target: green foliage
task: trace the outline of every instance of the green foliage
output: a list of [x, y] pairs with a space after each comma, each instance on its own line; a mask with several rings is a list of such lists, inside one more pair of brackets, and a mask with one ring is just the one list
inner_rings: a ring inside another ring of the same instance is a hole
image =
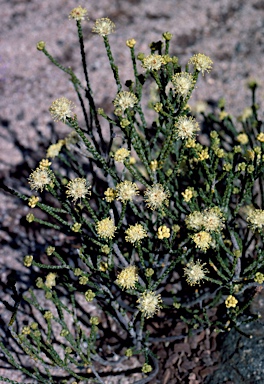
[[[83, 7], [78, 7], [70, 13], [76, 21], [86, 85], [82, 84], [73, 71], [57, 62], [48, 51], [43, 41], [37, 47], [60, 69], [69, 75], [82, 108], [84, 125], [79, 124], [79, 116], [73, 115], [74, 104], [63, 97], [52, 104], [50, 111], [55, 120], [61, 120], [73, 130], [71, 134], [48, 148], [47, 157], [29, 177], [31, 189], [40, 190], [41, 199], [14, 193], [28, 202], [32, 210], [37, 207], [45, 213], [47, 219], [37, 218], [37, 213], [28, 217], [28, 221], [49, 227], [54, 233], [54, 243], [47, 244], [47, 256], [40, 262], [27, 255], [24, 261], [25, 265], [40, 273], [36, 283], [23, 298], [36, 310], [38, 322], [29, 321], [27, 326], [14, 326], [15, 312], [9, 326], [10, 332], [26, 354], [39, 362], [42, 368], [24, 367], [14, 359], [8, 348], [1, 341], [1, 347], [9, 362], [30, 377], [40, 383], [58, 383], [57, 369], [61, 368], [60, 377], [82, 382], [103, 382], [96, 369], [96, 364], [116, 366], [132, 355], [142, 355], [146, 358], [141, 372], [148, 375], [148, 381], [158, 373], [157, 358], [153, 355], [150, 327], [153, 321], [158, 322], [165, 338], [170, 336], [170, 330], [163, 323], [185, 321], [190, 330], [206, 326], [221, 332], [228, 327], [236, 327], [255, 318], [248, 309], [256, 288], [263, 284], [264, 253], [263, 248], [264, 204], [263, 182], [264, 160], [264, 135], [255, 100], [256, 85], [252, 87], [253, 103], [241, 117], [239, 123], [226, 113], [223, 100], [219, 104], [219, 112], [200, 115], [197, 122], [188, 103], [200, 75], [211, 69], [211, 59], [202, 54], [194, 55], [183, 70], [177, 58], [168, 55], [172, 36], [167, 32], [163, 34], [163, 41], [151, 43], [151, 55], [135, 54], [135, 42], [132, 38], [127, 43], [135, 76], [123, 86], [111, 51], [108, 35], [114, 26], [105, 19], [98, 20], [94, 30], [102, 36], [117, 88], [117, 93], [111, 113], [96, 109], [88, 73], [83, 41], [82, 23], [86, 13]], [[119, 357], [115, 362], [103, 352], [99, 341], [105, 334], [103, 323], [123, 334], [114, 352]], [[143, 87], [148, 88], [150, 83], [153, 91], [149, 101], [143, 99]], [[217, 308], [217, 320], [210, 318], [211, 308]], [[146, 104], [150, 109], [147, 114], [153, 118], [152, 122], [146, 118]], [[109, 124], [109, 136], [102, 132]]]

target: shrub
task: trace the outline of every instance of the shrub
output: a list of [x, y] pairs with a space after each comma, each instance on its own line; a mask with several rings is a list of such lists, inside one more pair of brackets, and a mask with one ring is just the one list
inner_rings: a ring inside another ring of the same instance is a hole
[[[79, 6], [70, 12], [70, 18], [76, 21], [85, 81], [84, 85], [72, 70], [57, 62], [48, 51], [43, 40], [36, 47], [70, 77], [82, 109], [85, 125], [80, 125], [73, 102], [62, 96], [55, 100], [48, 110], [55, 121], [61, 121], [71, 128], [70, 134], [47, 149], [47, 155], [29, 176], [29, 187], [37, 193], [30, 196], [12, 192], [26, 201], [33, 213], [36, 207], [46, 214], [38, 218], [38, 212], [26, 215], [28, 222], [48, 227], [45, 256], [30, 255], [24, 256], [24, 265], [39, 274], [35, 284], [22, 298], [31, 305], [35, 320], [28, 318], [28, 324], [15, 326], [16, 309], [9, 324], [9, 330], [24, 352], [36, 362], [31, 366], [21, 365], [1, 340], [1, 348], [12, 365], [39, 383], [75, 382], [103, 382], [98, 372], [98, 366], [119, 366], [132, 356], [137, 356], [144, 379], [137, 382], [145, 383], [156, 377], [159, 367], [152, 346], [162, 334], [166, 342], [174, 340], [169, 334], [179, 321], [184, 321], [190, 331], [207, 327], [220, 332], [253, 320], [259, 316], [250, 313], [249, 306], [257, 289], [262, 286], [264, 279], [264, 258], [263, 243], [264, 209], [263, 177], [264, 163], [264, 135], [255, 100], [256, 83], [249, 84], [253, 95], [252, 106], [236, 121], [226, 112], [223, 100], [219, 101], [219, 112], [198, 115], [193, 114], [188, 102], [200, 76], [211, 70], [213, 61], [207, 56], [200, 53], [193, 55], [183, 70], [176, 56], [170, 56], [169, 48], [172, 35], [168, 32], [163, 33], [163, 40], [150, 44], [150, 54], [135, 54], [136, 41], [132, 38], [125, 43], [130, 51], [134, 77], [123, 85], [111, 51], [108, 35], [114, 31], [114, 23], [107, 18], [97, 19], [92, 31], [102, 36], [116, 85], [116, 96], [113, 102], [113, 113], [107, 114], [102, 108], [96, 109], [88, 73], [83, 41], [82, 23], [87, 19], [87, 10]], [[143, 96], [144, 88], [155, 90], [147, 102]], [[116, 341], [108, 348], [111, 337]], [[2, 377], [3, 381], [13, 382]]]

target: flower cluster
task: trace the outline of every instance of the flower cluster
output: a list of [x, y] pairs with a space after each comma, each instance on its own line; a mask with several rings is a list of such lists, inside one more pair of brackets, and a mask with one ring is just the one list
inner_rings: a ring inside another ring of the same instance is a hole
[[248, 140], [248, 135], [244, 133], [239, 133], [241, 134], [238, 134], [237, 138], [236, 138], [239, 143], [243, 145], [246, 145], [248, 143], [249, 139]]
[[162, 307], [162, 302], [161, 295], [156, 293], [152, 291], [144, 291], [139, 297], [137, 301], [139, 303], [138, 308], [142, 313], [144, 317], [149, 318], [154, 316]]
[[85, 178], [75, 178], [75, 179], [70, 181], [67, 185], [66, 188], [67, 188], [66, 195], [69, 197], [71, 197], [74, 203], [79, 199], [87, 197], [85, 196], [87, 195], [91, 195], [91, 193], [89, 189], [91, 188], [88, 184]]
[[205, 263], [201, 264], [200, 260], [197, 260], [197, 262], [191, 261], [188, 263], [184, 269], [184, 276], [186, 276], [187, 283], [191, 285], [200, 284], [202, 279], [204, 279], [206, 274], [206, 273], [210, 272], [205, 268], [202, 267], [207, 264]]
[[65, 123], [67, 118], [70, 118], [72, 115], [72, 110], [75, 106], [74, 105], [71, 101], [64, 97], [61, 98], [57, 99], [52, 103], [52, 104], [49, 109], [51, 115], [55, 122], [56, 121], [61, 121]]
[[208, 232], [204, 231], [200, 231], [192, 236], [192, 238], [197, 248], [198, 248], [203, 251], [206, 251], [212, 244], [213, 240], [211, 236]]
[[134, 225], [130, 225], [130, 226], [125, 232], [127, 236], [125, 238], [126, 241], [132, 243], [132, 244], [136, 243], [140, 243], [143, 238], [147, 237], [147, 233], [143, 226], [140, 224], [138, 223]]
[[163, 205], [168, 206], [169, 202], [168, 197], [169, 199], [170, 195], [169, 191], [164, 189], [162, 185], [158, 183], [148, 187], [144, 193], [144, 198], [147, 204], [147, 207], [153, 210], [161, 209]]
[[117, 150], [114, 154], [114, 160], [118, 162], [122, 162], [123, 163], [125, 159], [129, 156], [130, 156], [130, 151], [125, 148], [121, 148]]
[[39, 201], [39, 197], [35, 196], [31, 196], [29, 199], [28, 204], [30, 208], [34, 208], [37, 204]]
[[80, 21], [89, 20], [88, 16], [87, 15], [88, 12], [87, 9], [82, 7], [83, 6], [78, 6], [71, 11], [69, 15], [69, 19], [73, 19], [77, 21]]
[[193, 65], [196, 70], [200, 72], [202, 72], [203, 76], [205, 71], [210, 72], [211, 68], [212, 70], [212, 65], [213, 63], [211, 59], [207, 56], [203, 54], [199, 53], [194, 55], [190, 58], [190, 59], [188, 63], [189, 64]]
[[113, 102], [113, 103], [115, 107], [120, 109], [123, 113], [127, 108], [133, 108], [134, 106], [138, 101], [137, 97], [131, 92], [126, 91], [123, 91], [119, 92]]
[[182, 195], [185, 202], [189, 202], [192, 198], [194, 194], [193, 191], [193, 189], [191, 188], [186, 188], [184, 192], [182, 192]]
[[105, 197], [104, 199], [108, 202], [110, 203], [115, 200], [115, 199], [117, 196], [116, 190], [112, 188], [108, 188], [104, 193]]
[[132, 265], [129, 266], [125, 268], [118, 274], [116, 282], [122, 289], [134, 289], [135, 287], [135, 285], [138, 280], [138, 275], [136, 266]]
[[31, 173], [28, 180], [29, 180], [29, 184], [32, 190], [34, 189], [37, 190], [43, 191], [43, 189], [49, 185], [52, 185], [55, 177], [53, 173], [49, 168], [45, 168], [41, 169], [42, 168], [37, 168], [36, 170]]
[[33, 257], [32, 255], [28, 255], [24, 257], [24, 264], [26, 267], [30, 267], [32, 265]]
[[259, 272], [257, 272], [254, 278], [254, 281], [260, 284], [263, 284], [264, 280], [264, 274]]
[[225, 304], [227, 308], [235, 307], [233, 308], [235, 308], [238, 302], [238, 301], [234, 296], [230, 295], [229, 295], [225, 301]]
[[170, 236], [170, 230], [167, 226], [163, 225], [158, 228], [157, 236], [159, 240], [160, 238], [161, 240], [165, 238], [169, 238]]
[[108, 218], [106, 218], [102, 220], [97, 222], [96, 225], [96, 229], [99, 236], [105, 239], [110, 239], [114, 237], [114, 234], [116, 230], [116, 228], [112, 219]]
[[54, 286], [56, 286], [56, 280], [55, 280], [57, 276], [57, 274], [52, 272], [47, 275], [45, 283], [46, 287], [50, 288], [50, 289]]
[[193, 212], [185, 218], [185, 221], [188, 229], [199, 231], [203, 229], [208, 232], [219, 232], [224, 226], [224, 220], [225, 220], [221, 211], [219, 207], [212, 207], [214, 208], [206, 209], [202, 212], [198, 211]]
[[182, 140], [190, 139], [194, 137], [197, 133], [200, 130], [199, 125], [194, 118], [181, 116], [179, 118], [175, 124], [175, 130], [177, 137], [178, 138]]
[[53, 144], [48, 147], [46, 156], [48, 157], [46, 158], [52, 158], [52, 159], [56, 157], [60, 152], [62, 148], [62, 147], [65, 143], [65, 141], [64, 140], [60, 140], [55, 144]]
[[129, 181], [125, 181], [118, 184], [117, 183], [116, 190], [116, 196], [117, 200], [121, 200], [124, 203], [128, 201], [132, 201], [132, 200], [135, 196], [139, 194], [138, 188], [136, 184], [137, 183], [134, 183]]
[[258, 209], [252, 209], [249, 214], [247, 218], [247, 221], [252, 230], [262, 230], [264, 227], [264, 210]]
[[126, 41], [126, 43], [127, 47], [132, 48], [135, 46], [136, 42], [137, 41], [133, 38]]
[[115, 30], [115, 24], [108, 18], [100, 18], [95, 21], [95, 24], [92, 30], [92, 32], [96, 33], [103, 37], [108, 35], [114, 32]]
[[186, 98], [195, 85], [195, 81], [191, 73], [185, 72], [175, 74], [172, 78], [172, 83], [174, 87], [175, 93], [184, 98]]
[[158, 71], [165, 62], [163, 56], [156, 54], [152, 54], [143, 58], [142, 65], [143, 68], [150, 71]]

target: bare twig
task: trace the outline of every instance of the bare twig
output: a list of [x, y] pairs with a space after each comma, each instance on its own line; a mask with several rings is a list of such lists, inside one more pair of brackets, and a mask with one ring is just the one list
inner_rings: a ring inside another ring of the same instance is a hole
[[105, 383], [101, 378], [95, 369], [93, 365], [91, 365], [91, 369], [94, 374], [99, 382], [102, 384], [106, 384]]

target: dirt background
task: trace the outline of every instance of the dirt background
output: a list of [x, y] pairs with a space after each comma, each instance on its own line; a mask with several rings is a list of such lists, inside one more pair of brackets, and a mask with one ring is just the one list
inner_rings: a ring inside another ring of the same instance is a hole
[[[74, 21], [67, 20], [69, 12], [77, 5], [86, 6], [89, 12], [90, 21], [83, 23], [85, 42], [91, 81], [98, 107], [110, 112], [116, 89], [105, 53], [103, 39], [91, 32], [94, 20], [101, 17], [109, 17], [116, 25], [116, 32], [109, 37], [115, 59], [120, 68], [122, 82], [130, 78], [131, 66], [129, 59], [130, 53], [124, 42], [129, 38], [137, 39], [136, 52], [149, 53], [148, 46], [150, 42], [160, 40], [163, 32], [168, 31], [172, 33], [171, 54], [178, 55], [180, 63], [184, 66], [192, 54], [200, 52], [210, 56], [214, 63], [212, 72], [200, 80], [192, 98], [192, 106], [200, 99], [214, 106], [220, 97], [225, 97], [228, 112], [237, 117], [251, 101], [250, 94], [245, 85], [249, 78], [254, 78], [259, 82], [260, 86], [257, 92], [258, 102], [262, 111], [264, 104], [264, 65], [264, 0], [148, 0], [117, 0], [113, 1], [101, 0], [92, 1], [54, 0], [0, 0], [1, 12], [0, 39], [0, 177], [5, 179], [7, 183], [25, 191], [19, 182], [28, 170], [34, 168], [43, 155], [46, 147], [58, 137], [62, 137], [69, 130], [60, 123], [54, 125], [47, 110], [55, 98], [66, 96], [78, 104], [75, 94], [65, 75], [52, 65], [42, 53], [36, 50], [36, 43], [40, 40], [45, 40], [48, 51], [65, 66], [71, 66], [82, 79], [78, 41]], [[18, 200], [0, 191], [0, 239], [2, 243], [0, 250], [1, 279], [5, 284], [11, 272], [21, 275], [28, 273], [21, 263], [29, 245], [21, 234], [21, 220], [29, 210]], [[17, 372], [0, 369], [0, 374], [7, 373], [8, 377], [20, 381], [21, 375]], [[199, 384], [203, 379], [196, 380], [193, 366], [189, 364], [190, 384]], [[0, 303], [1, 318], [5, 321], [8, 317]], [[200, 359], [191, 354], [188, 360], [196, 362]], [[206, 340], [208, 346], [208, 335], [204, 334], [202, 340]], [[179, 382], [172, 379], [171, 384]]]

